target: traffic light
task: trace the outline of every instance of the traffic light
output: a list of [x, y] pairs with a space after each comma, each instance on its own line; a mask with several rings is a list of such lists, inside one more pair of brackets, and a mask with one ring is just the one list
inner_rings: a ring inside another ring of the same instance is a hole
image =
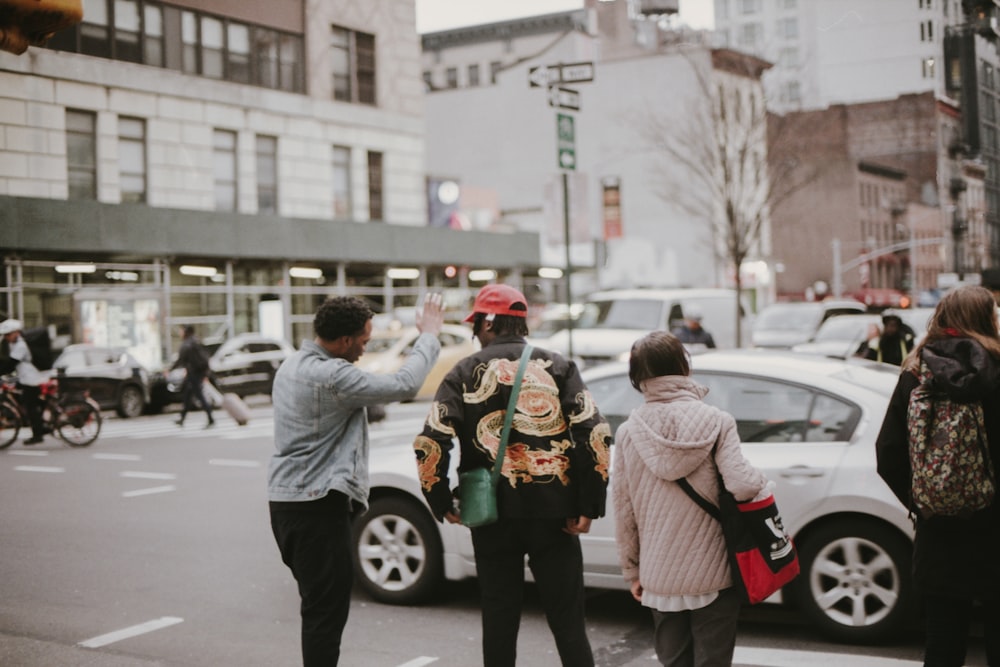
[[82, 0], [0, 0], [0, 50], [21, 54], [31, 45], [41, 46], [57, 31], [73, 25], [81, 21], [83, 17]]

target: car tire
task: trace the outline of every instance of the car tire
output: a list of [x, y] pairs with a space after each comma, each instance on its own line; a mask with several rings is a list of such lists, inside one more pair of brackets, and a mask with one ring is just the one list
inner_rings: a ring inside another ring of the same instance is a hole
[[368, 511], [354, 522], [352, 540], [355, 571], [360, 585], [375, 600], [382, 603], [408, 605], [424, 602], [440, 589], [443, 578], [443, 553], [438, 529], [427, 509], [416, 500], [396, 497], [384, 497], [373, 500]]
[[913, 620], [913, 596], [911, 572], [912, 550], [910, 543], [890, 526], [873, 521], [855, 518], [828, 523], [809, 535], [799, 549], [801, 573], [792, 586], [792, 592], [799, 608], [823, 634], [835, 641], [856, 644], [869, 644], [895, 637]]
[[145, 408], [145, 398], [141, 389], [134, 385], [125, 385], [120, 389], [116, 410], [117, 414], [121, 417], [126, 418], [133, 418], [141, 416]]

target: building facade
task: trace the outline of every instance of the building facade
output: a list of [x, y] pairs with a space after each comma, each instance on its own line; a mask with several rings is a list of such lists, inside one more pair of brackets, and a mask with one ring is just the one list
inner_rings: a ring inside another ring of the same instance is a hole
[[530, 233], [459, 232], [427, 228], [423, 85], [413, 0], [281, 0], [272, 3], [225, 1], [84, 0], [84, 22], [21, 56], [0, 52], [0, 249], [4, 257], [0, 310], [33, 326], [48, 325], [71, 340], [126, 346], [154, 365], [171, 353], [174, 324], [195, 323], [204, 336], [262, 330], [293, 341], [310, 336], [311, 313], [322, 299], [333, 294], [357, 294], [385, 312], [409, 305], [428, 287], [446, 290], [455, 308], [464, 309], [471, 269], [487, 269], [516, 283], [538, 267], [538, 240]]

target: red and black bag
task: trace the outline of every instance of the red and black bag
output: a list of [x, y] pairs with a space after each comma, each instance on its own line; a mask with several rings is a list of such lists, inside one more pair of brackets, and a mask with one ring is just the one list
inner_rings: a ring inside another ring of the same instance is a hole
[[757, 502], [737, 502], [735, 498], [725, 487], [721, 475], [717, 471], [719, 490], [719, 508], [697, 493], [684, 477], [677, 483], [700, 507], [721, 523], [735, 587], [740, 589], [745, 602], [755, 604], [764, 600], [795, 578], [800, 570], [797, 554], [791, 539], [784, 529], [773, 494]]

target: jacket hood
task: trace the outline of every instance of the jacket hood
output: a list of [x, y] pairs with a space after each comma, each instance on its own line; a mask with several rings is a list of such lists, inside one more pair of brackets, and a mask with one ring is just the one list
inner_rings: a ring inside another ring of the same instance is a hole
[[921, 353], [921, 358], [927, 365], [933, 376], [933, 387], [948, 394], [952, 399], [961, 402], [978, 400], [995, 391], [1000, 384], [1000, 364], [974, 339], [966, 337], [954, 337], [927, 343]]
[[722, 423], [718, 417], [719, 411], [700, 400], [708, 393], [707, 389], [686, 376], [664, 376], [645, 381], [641, 387], [647, 402], [632, 413], [629, 419], [629, 435], [637, 452], [644, 463], [656, 476], [669, 481], [675, 481], [690, 474], [710, 456], [712, 448], [718, 439]]

